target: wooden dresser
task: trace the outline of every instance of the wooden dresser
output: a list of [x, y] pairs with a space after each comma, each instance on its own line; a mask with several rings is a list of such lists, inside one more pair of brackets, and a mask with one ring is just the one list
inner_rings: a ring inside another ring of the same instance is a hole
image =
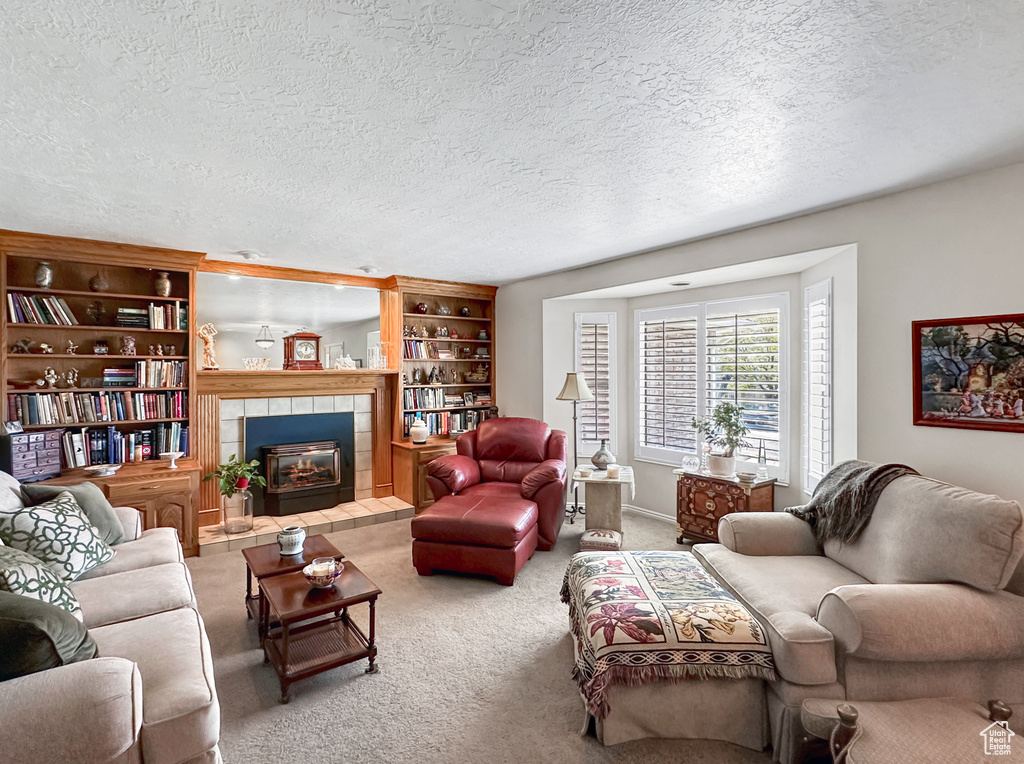
[[686, 539], [708, 542], [718, 542], [717, 530], [719, 518], [734, 512], [762, 512], [774, 510], [774, 478], [757, 481], [753, 483], [743, 483], [735, 478], [726, 478], [679, 470], [673, 470], [677, 477], [677, 543], [684, 543]]
[[427, 463], [439, 457], [456, 453], [456, 441], [445, 438], [428, 439], [426, 444], [417, 445], [407, 441], [396, 441], [392, 444], [394, 494], [399, 498], [413, 505], [417, 514], [435, 502], [427, 481]]
[[166, 462], [151, 461], [140, 464], [127, 464], [110, 477], [87, 477], [82, 469], [71, 470], [57, 478], [43, 481], [47, 484], [64, 485], [79, 483], [87, 480], [100, 486], [112, 505], [133, 507], [141, 513], [143, 528], [174, 527], [178, 532], [185, 556], [195, 556], [198, 552], [198, 532], [193, 504], [201, 478], [201, 469], [197, 462], [190, 460], [179, 460], [177, 470], [166, 469]]

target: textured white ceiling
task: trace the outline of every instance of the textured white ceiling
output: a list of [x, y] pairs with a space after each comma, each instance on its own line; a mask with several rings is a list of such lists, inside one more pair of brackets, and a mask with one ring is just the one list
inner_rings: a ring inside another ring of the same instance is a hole
[[199, 249], [220, 256], [248, 247], [267, 254], [263, 262], [343, 272], [371, 263], [387, 273], [498, 283], [578, 265], [1024, 159], [1024, 21], [1020, 0], [711, 1], [457, 0], [305, 0], [300, 3], [214, 0], [4, 0], [0, 26], [0, 227]]

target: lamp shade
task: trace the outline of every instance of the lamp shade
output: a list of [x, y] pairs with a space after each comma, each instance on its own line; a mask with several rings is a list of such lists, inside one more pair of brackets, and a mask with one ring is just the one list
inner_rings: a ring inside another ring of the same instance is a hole
[[578, 373], [567, 373], [565, 382], [561, 391], [556, 398], [558, 400], [581, 401], [586, 401], [593, 400], [594, 397], [583, 375]]

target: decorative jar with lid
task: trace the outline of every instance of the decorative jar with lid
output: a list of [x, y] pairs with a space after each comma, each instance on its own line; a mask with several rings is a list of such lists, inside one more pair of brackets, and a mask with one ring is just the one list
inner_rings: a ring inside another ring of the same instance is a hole
[[282, 556], [290, 556], [300, 554], [303, 550], [303, 544], [306, 537], [306, 532], [304, 528], [300, 526], [285, 526], [278, 534], [277, 538], [280, 548]]
[[429, 431], [428, 427], [421, 417], [417, 417], [410, 427], [410, 438], [413, 444], [422, 444], [426, 443], [428, 437]]

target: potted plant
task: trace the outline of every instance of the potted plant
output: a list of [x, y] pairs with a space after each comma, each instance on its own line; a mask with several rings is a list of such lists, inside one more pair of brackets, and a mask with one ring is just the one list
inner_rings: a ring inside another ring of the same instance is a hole
[[731, 476], [735, 474], [735, 450], [746, 443], [742, 438], [749, 430], [742, 422], [742, 407], [731, 403], [724, 402], [717, 405], [710, 416], [695, 417], [691, 424], [710, 446], [719, 451], [708, 455], [708, 468], [713, 475], [724, 476]]
[[205, 476], [204, 480], [217, 478], [219, 482], [219, 490], [222, 496], [223, 528], [226, 533], [238, 533], [251, 530], [253, 526], [253, 498], [247, 487], [252, 483], [262, 486], [266, 485], [265, 479], [258, 474], [259, 460], [241, 461], [233, 453], [227, 462], [218, 466], [217, 470]]

